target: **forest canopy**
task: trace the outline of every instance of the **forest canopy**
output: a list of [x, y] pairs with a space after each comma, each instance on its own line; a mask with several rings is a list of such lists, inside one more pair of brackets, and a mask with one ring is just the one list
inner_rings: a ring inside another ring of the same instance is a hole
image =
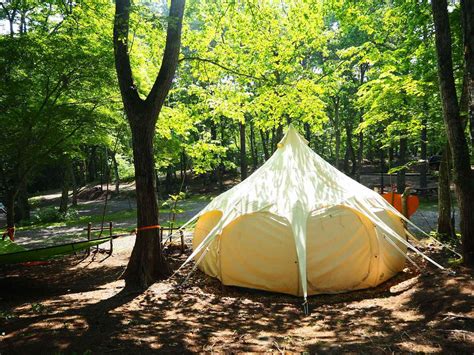
[[[420, 185], [425, 187], [429, 158], [444, 154], [447, 140], [443, 119], [438, 79], [434, 26], [431, 5], [429, 1], [269, 1], [218, 1], [188, 0], [185, 9], [177, 71], [156, 125], [154, 151], [159, 196], [164, 199], [186, 187], [186, 175], [198, 176], [224, 190], [225, 174], [246, 176], [265, 162], [276, 148], [286, 125], [291, 123], [299, 129], [317, 153], [355, 179], [359, 179], [364, 164], [397, 173], [398, 190], [404, 191], [406, 172], [413, 168], [420, 173]], [[2, 199], [8, 207], [17, 206], [15, 220], [28, 219], [28, 194], [50, 188], [80, 186], [93, 181], [132, 180], [134, 175], [130, 128], [127, 123], [114, 67], [113, 25], [115, 4], [107, 0], [59, 1], [10, 0], [1, 2], [0, 68], [3, 84], [0, 89], [0, 186]], [[151, 90], [161, 64], [169, 22], [168, 1], [132, 1], [127, 41], [134, 81], [133, 85], [142, 100]], [[451, 30], [454, 77], [471, 158], [474, 142], [474, 117], [468, 114], [467, 83], [464, 56], [461, 5], [455, 1], [448, 6]]]

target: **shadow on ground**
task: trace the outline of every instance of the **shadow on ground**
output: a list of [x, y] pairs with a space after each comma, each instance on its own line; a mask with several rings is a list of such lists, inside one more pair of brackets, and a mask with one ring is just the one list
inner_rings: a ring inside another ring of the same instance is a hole
[[[454, 276], [426, 267], [426, 272], [420, 275], [411, 270], [407, 270], [388, 282], [374, 289], [343, 294], [315, 296], [310, 298], [311, 315], [303, 315], [300, 298], [232, 287], [222, 287], [220, 283], [198, 272], [192, 276], [186, 287], [178, 289], [175, 281], [167, 280], [156, 284], [142, 294], [123, 292], [123, 282], [118, 279], [124, 268], [128, 254], [119, 254], [100, 263], [85, 261], [77, 266], [70, 260], [38, 268], [22, 268], [7, 271], [0, 281], [1, 303], [0, 335], [4, 331], [0, 344], [0, 353], [30, 353], [39, 349], [43, 352], [86, 352], [150, 353], [158, 350], [166, 352], [225, 351], [303, 351], [392, 353], [397, 352], [430, 352], [471, 353], [474, 343], [472, 272], [462, 269]], [[174, 268], [183, 261], [184, 256], [173, 255], [172, 261]]]

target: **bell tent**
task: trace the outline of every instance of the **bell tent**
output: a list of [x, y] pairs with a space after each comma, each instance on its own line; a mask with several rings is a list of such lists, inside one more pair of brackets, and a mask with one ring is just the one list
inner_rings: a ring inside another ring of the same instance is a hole
[[422, 254], [407, 241], [402, 215], [377, 193], [356, 182], [332, 166], [308, 147], [306, 140], [290, 125], [278, 148], [269, 160], [244, 181], [217, 197], [190, 221], [197, 219], [193, 240], [193, 252], [186, 262], [195, 259], [198, 266], [205, 273], [220, 280], [224, 284], [304, 296], [323, 293], [337, 293], [376, 286], [393, 276], [404, 268], [408, 247]]

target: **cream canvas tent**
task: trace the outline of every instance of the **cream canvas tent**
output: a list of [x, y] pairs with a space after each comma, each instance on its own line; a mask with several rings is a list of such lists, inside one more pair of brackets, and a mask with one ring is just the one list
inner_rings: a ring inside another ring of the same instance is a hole
[[193, 241], [194, 250], [187, 262], [194, 258], [201, 270], [225, 284], [304, 296], [322, 293], [335, 293], [377, 286], [404, 268], [408, 247], [422, 254], [407, 241], [401, 215], [378, 194], [353, 180], [332, 166], [309, 148], [305, 139], [290, 125], [277, 150], [267, 162], [244, 181], [217, 197], [192, 220], [197, 219]]

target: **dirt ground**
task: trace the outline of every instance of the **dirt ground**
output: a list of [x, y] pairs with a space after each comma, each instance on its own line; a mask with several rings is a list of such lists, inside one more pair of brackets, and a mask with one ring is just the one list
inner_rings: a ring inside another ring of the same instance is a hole
[[[156, 351], [174, 353], [212, 351], [246, 352], [283, 351], [384, 353], [403, 352], [472, 353], [474, 349], [473, 272], [459, 267], [454, 275], [437, 270], [419, 260], [423, 270], [421, 274], [409, 268], [377, 288], [343, 294], [314, 296], [309, 299], [310, 315], [304, 315], [300, 298], [233, 287], [222, 287], [219, 282], [196, 271], [183, 288], [177, 288], [177, 282], [182, 281], [189, 268], [173, 279], [156, 283], [143, 293], [128, 293], [123, 290], [124, 284], [120, 277], [128, 260], [130, 249], [119, 245], [111, 258], [101, 254], [81, 260], [78, 256], [37, 266], [18, 266], [0, 270], [0, 354], [51, 353], [150, 353]], [[170, 264], [175, 268], [186, 258], [176, 250], [169, 255]], [[429, 247], [427, 252], [446, 263], [448, 257]]]

